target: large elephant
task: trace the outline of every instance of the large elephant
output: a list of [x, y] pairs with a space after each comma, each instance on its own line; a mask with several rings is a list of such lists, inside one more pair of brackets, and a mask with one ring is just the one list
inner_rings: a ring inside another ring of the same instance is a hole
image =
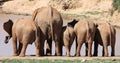
[[60, 43], [60, 38], [62, 30], [63, 20], [59, 12], [55, 9], [49, 6], [45, 7], [42, 7], [35, 10], [32, 16], [33, 18], [33, 19], [39, 27], [40, 31], [39, 34], [40, 32], [40, 41], [39, 39], [41, 49], [39, 50], [42, 52], [41, 55], [45, 54], [44, 53], [44, 43], [47, 38], [47, 42], [50, 48], [48, 50], [47, 48], [47, 53], [48, 53], [52, 54], [51, 53], [52, 40], [56, 41], [55, 42], [55, 49], [56, 55], [61, 55], [62, 53], [62, 46], [60, 45], [61, 41]]
[[64, 26], [62, 29], [62, 33], [61, 40], [63, 44], [63, 46], [65, 46], [67, 54], [65, 55], [70, 56], [70, 50], [74, 40], [75, 39], [74, 26], [77, 22], [78, 21], [73, 20], [73, 21], [67, 24], [67, 26]]
[[[14, 52], [13, 50], [13, 56], [18, 56], [19, 54], [20, 57], [24, 57], [25, 55], [26, 49], [28, 44], [32, 44], [36, 39], [37, 35], [36, 37], [37, 30], [38, 31], [36, 26], [34, 22], [33, 23], [32, 19], [26, 18], [28, 19], [20, 18], [22, 19], [17, 19], [17, 20], [13, 25], [13, 21], [11, 20], [9, 20], [3, 24], [4, 31], [5, 30], [8, 34], [8, 36], [6, 36], [5, 43], [9, 43], [8, 42], [12, 36], [12, 42]], [[39, 48], [39, 44], [36, 44], [36, 56], [40, 56], [39, 53], [40, 55]], [[17, 40], [19, 40], [19, 41], [18, 44], [19, 42], [19, 46], [17, 49]]]
[[116, 35], [116, 30], [115, 29], [111, 24], [107, 23], [97, 23], [98, 26], [95, 34], [95, 37], [94, 42], [95, 40], [94, 44], [95, 42], [94, 47], [94, 56], [97, 56], [98, 50], [98, 45], [99, 43], [102, 47], [103, 45], [103, 56], [108, 56], [108, 50], [107, 46], [111, 45], [111, 56], [114, 56], [115, 54], [115, 49]]
[[74, 27], [74, 31], [76, 36], [76, 45], [77, 43], [76, 47], [77, 51], [76, 49], [76, 56], [80, 56], [80, 52], [82, 44], [85, 43], [86, 43], [86, 55], [91, 56], [92, 56], [91, 51], [92, 53], [92, 44], [93, 42], [96, 29], [96, 26], [94, 22], [90, 21], [78, 21], [78, 23], [76, 23]]

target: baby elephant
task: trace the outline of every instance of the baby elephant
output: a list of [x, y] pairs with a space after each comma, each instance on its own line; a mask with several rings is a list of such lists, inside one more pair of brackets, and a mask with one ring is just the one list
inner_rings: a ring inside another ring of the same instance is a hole
[[74, 29], [74, 25], [78, 22], [74, 20], [72, 23], [68, 23], [66, 27], [65, 25], [62, 29], [62, 42], [66, 49], [67, 54], [65, 55], [70, 56], [70, 50], [71, 46], [73, 43], [75, 36]]
[[111, 56], [114, 56], [115, 54], [115, 48], [116, 34], [116, 30], [115, 29], [111, 24], [107, 23], [98, 23], [98, 25], [95, 35], [95, 37], [94, 42], [95, 40], [94, 49], [94, 56], [97, 56], [98, 50], [98, 45], [99, 43], [102, 47], [103, 45], [103, 56], [108, 56], [108, 50], [107, 46], [111, 45]]
[[[12, 36], [12, 42], [14, 53], [13, 51], [14, 54], [12, 55], [16, 56], [20, 55], [18, 56], [23, 57], [25, 56], [25, 52], [28, 44], [32, 44], [35, 40], [37, 36], [36, 34], [37, 30], [37, 28], [35, 24], [32, 20], [33, 19], [26, 19], [23, 18], [19, 19], [13, 24], [12, 20], [9, 20], [3, 24], [3, 27], [5, 31], [10, 35], [6, 36], [5, 43], [8, 43], [9, 40]], [[40, 54], [39, 50], [39, 46], [37, 46], [38, 45], [40, 44], [36, 44], [36, 52], [36, 56], [39, 56], [39, 52]], [[17, 50], [17, 38], [19, 41], [19, 47]]]

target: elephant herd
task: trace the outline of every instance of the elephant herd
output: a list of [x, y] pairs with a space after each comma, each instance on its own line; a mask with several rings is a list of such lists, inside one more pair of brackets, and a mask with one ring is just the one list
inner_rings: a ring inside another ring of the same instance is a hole
[[[111, 56], [114, 56], [115, 54], [115, 48], [116, 36], [116, 32], [115, 27], [108, 23], [95, 23], [91, 21], [79, 21], [75, 19], [70, 22], [68, 22], [66, 26], [63, 26], [63, 20], [61, 14], [55, 9], [49, 6], [45, 7], [42, 7], [35, 10], [32, 15], [32, 18], [21, 18], [14, 22], [10, 19], [6, 22], [3, 23], [3, 28], [8, 34], [5, 38], [5, 44], [6, 42], [7, 44], [12, 37], [13, 52], [13, 56], [17, 56], [24, 57], [25, 55], [26, 49], [28, 45], [29, 44], [33, 44], [31, 43], [35, 42], [36, 52], [36, 56], [44, 56], [44, 46], [45, 40], [47, 40], [46, 53], [46, 55], [52, 55], [52, 42], [54, 39], [55, 45], [55, 55], [60, 56], [62, 55], [62, 47], [65, 46], [66, 50], [66, 56], [70, 56], [70, 50], [73, 43], [74, 39], [76, 39], [76, 51], [75, 55], [78, 56], [80, 56], [80, 52], [82, 44], [85, 43], [86, 49], [86, 56], [92, 57], [92, 45], [94, 41], [94, 52], [93, 56], [97, 56], [98, 50], [98, 46], [99, 44], [103, 46], [103, 56], [108, 56], [108, 50], [107, 46], [111, 45]], [[16, 41], [18, 40], [19, 42]], [[17, 46], [18, 45], [20, 46]]]

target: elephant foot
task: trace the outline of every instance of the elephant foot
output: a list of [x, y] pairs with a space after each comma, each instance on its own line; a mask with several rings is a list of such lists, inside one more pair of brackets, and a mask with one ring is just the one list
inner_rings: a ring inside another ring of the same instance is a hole
[[108, 55], [103, 56], [106, 57], [108, 57]]
[[51, 56], [52, 54], [51, 53], [47, 53], [46, 56]]
[[59, 53], [55, 53], [55, 56], [61, 56], [63, 55]]
[[24, 54], [20, 54], [19, 57], [25, 57], [25, 55]]
[[92, 55], [88, 55], [88, 57], [92, 57]]
[[82, 56], [80, 54], [76, 54], [76, 57]]
[[111, 56], [115, 56], [115, 54], [111, 54]]
[[36, 57], [40, 57], [40, 55], [36, 55]]
[[70, 57], [70, 55], [65, 55], [68, 57]]
[[97, 56], [97, 54], [93, 54], [93, 56]]
[[13, 54], [13, 56], [18, 56], [18, 54]]

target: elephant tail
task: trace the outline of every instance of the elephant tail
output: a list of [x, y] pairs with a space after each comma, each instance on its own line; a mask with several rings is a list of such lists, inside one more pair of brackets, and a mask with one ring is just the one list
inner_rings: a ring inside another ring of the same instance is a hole
[[51, 30], [52, 40], [54, 40], [53, 32], [54, 34], [53, 27], [52, 21], [53, 15], [53, 8], [51, 6], [47, 6], [49, 7], [49, 16], [50, 14], [49, 18], [49, 22]]
[[13, 22], [10, 18], [7, 22], [3, 23], [3, 28], [10, 36], [11, 38], [12, 36], [12, 32]]
[[86, 30], [87, 33], [86, 40], [89, 41], [91, 35], [90, 34], [89, 22], [87, 20], [86, 22], [86, 26], [87, 32]]
[[40, 8], [39, 8], [35, 9], [35, 10], [32, 15], [32, 20], [34, 21]]
[[35, 37], [36, 37], [35, 41], [35, 45], [38, 49], [40, 47], [40, 43], [39, 45], [40, 41], [39, 42], [40, 38], [40, 33], [41, 31], [39, 27], [36, 22], [34, 22], [35, 26]]
[[116, 35], [116, 31], [114, 27], [109, 23], [108, 22], [110, 29], [110, 44], [114, 44], [112, 42], [114, 41], [115, 43]]

